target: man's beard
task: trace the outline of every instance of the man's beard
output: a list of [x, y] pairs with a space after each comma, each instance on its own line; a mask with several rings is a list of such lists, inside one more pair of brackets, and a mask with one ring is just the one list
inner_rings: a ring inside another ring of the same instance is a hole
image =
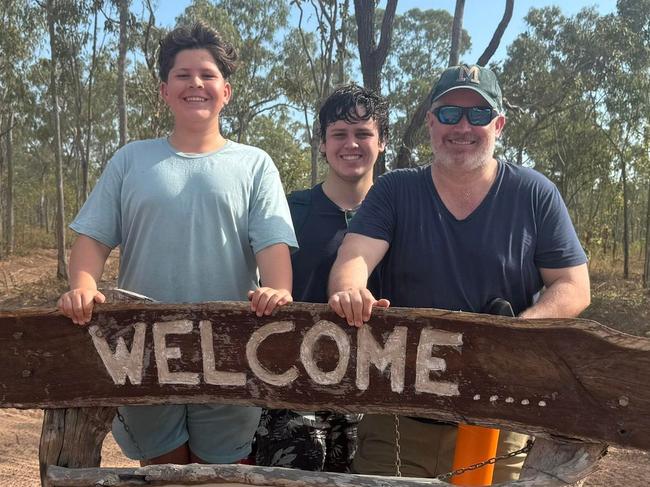
[[486, 143], [479, 147], [474, 151], [470, 153], [460, 153], [449, 150], [446, 145], [441, 149], [433, 148], [433, 163], [447, 169], [468, 171], [473, 171], [481, 168], [488, 164], [493, 158], [496, 142], [493, 137], [489, 137]]

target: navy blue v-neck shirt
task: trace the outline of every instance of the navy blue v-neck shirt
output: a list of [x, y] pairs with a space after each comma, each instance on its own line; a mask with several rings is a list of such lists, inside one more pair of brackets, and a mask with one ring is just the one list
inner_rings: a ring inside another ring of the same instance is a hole
[[510, 301], [516, 315], [531, 306], [535, 296], [543, 286], [539, 268], [562, 268], [584, 264], [587, 259], [578, 239], [562, 197], [553, 183], [536, 171], [500, 161], [495, 181], [482, 202], [466, 219], [458, 220], [447, 209], [437, 192], [431, 176], [431, 166], [393, 171], [382, 176], [372, 188], [350, 226], [350, 231], [388, 242], [390, 247], [382, 262], [381, 295], [390, 300], [392, 306], [423, 307], [479, 312], [496, 296]]

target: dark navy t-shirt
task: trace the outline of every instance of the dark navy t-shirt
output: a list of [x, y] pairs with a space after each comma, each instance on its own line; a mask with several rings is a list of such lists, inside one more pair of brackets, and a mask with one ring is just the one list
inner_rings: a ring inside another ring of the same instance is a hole
[[[348, 228], [345, 211], [341, 209], [324, 194], [321, 183], [309, 190], [290, 194], [288, 199], [299, 247], [291, 256], [293, 272], [293, 290], [292, 295], [295, 301], [319, 303], [324, 303], [328, 301], [327, 287], [329, 274], [336, 257], [339, 248]], [[379, 292], [377, 272], [369, 280], [368, 287], [374, 292]]]
[[413, 169], [396, 170], [382, 176], [372, 188], [350, 226], [350, 231], [389, 242], [390, 247], [382, 262], [382, 296], [390, 300], [392, 306], [423, 307], [479, 312], [492, 298], [499, 297], [509, 300], [516, 315], [531, 306], [535, 295], [541, 290], [543, 284], [538, 268], [563, 268], [586, 263], [586, 256], [580, 244], [561, 196], [552, 182], [534, 170], [500, 162], [495, 182], [477, 209], [464, 220], [458, 220], [449, 212], [438, 195], [432, 180], [430, 166]]

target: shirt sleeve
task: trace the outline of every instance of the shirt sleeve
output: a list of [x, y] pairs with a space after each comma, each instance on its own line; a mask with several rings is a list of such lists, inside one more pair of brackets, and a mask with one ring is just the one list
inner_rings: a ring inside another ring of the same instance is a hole
[[370, 190], [357, 213], [351, 221], [349, 227], [349, 232], [359, 234], [391, 243], [395, 225], [395, 217], [396, 213], [394, 205], [396, 196], [395, 192], [396, 184], [395, 178], [393, 173], [389, 173], [380, 177]]
[[122, 148], [113, 157], [98, 180], [93, 190], [70, 226], [71, 229], [80, 234], [90, 237], [111, 248], [118, 246], [122, 241], [121, 192], [124, 173], [124, 169], [126, 148]]
[[254, 253], [257, 253], [265, 248], [278, 243], [285, 243], [293, 250], [297, 249], [298, 245], [292, 223], [288, 205], [277, 169], [268, 155], [265, 154], [263, 162], [254, 177], [249, 210], [249, 240]]
[[550, 268], [555, 269], [580, 265], [587, 262], [587, 257], [580, 243], [565, 204], [557, 188], [551, 184], [551, 188], [539, 200], [537, 219], [538, 232], [537, 239], [537, 247], [535, 253], [535, 263], [538, 268]]

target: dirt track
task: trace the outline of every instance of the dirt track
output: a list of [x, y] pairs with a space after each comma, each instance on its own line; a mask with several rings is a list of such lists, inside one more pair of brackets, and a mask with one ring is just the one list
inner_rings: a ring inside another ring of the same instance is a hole
[[[38, 449], [43, 411], [31, 410], [0, 409], [0, 487], [8, 486], [23, 487], [40, 485], [38, 459]], [[19, 257], [0, 262], [0, 310], [22, 306], [53, 306], [63, 286], [54, 279], [56, 268], [56, 254], [50, 250], [43, 250], [26, 257]], [[599, 471], [585, 480], [584, 487], [645, 487], [650, 485], [650, 456], [647, 452], [613, 449], [599, 464]], [[623, 306], [620, 310], [604, 301], [601, 306], [596, 298], [588, 314], [591, 318], [613, 326], [607, 319], [609, 315], [615, 314], [614, 323], [624, 323], [632, 328], [626, 331], [644, 336], [650, 334], [648, 315], [648, 295], [637, 293], [642, 301], [638, 305], [643, 312], [630, 314], [630, 302], [626, 303], [627, 320], [623, 314]], [[109, 433], [102, 450], [102, 466], [135, 466], [136, 463], [124, 457]], [[107, 265], [106, 275], [109, 280], [115, 276], [116, 262], [112, 260]], [[596, 283], [596, 286], [619, 288], [621, 283]], [[626, 289], [625, 293], [629, 300], [633, 292]], [[628, 319], [631, 314], [636, 320]]]
[[[18, 487], [35, 486], [40, 484], [39, 474], [38, 451], [42, 420], [43, 414], [41, 410], [27, 410], [5, 409], [0, 411], [0, 486], [14, 486]], [[137, 463], [125, 458], [121, 453], [110, 434], [109, 434], [103, 445], [102, 456], [102, 466], [137, 466]]]

